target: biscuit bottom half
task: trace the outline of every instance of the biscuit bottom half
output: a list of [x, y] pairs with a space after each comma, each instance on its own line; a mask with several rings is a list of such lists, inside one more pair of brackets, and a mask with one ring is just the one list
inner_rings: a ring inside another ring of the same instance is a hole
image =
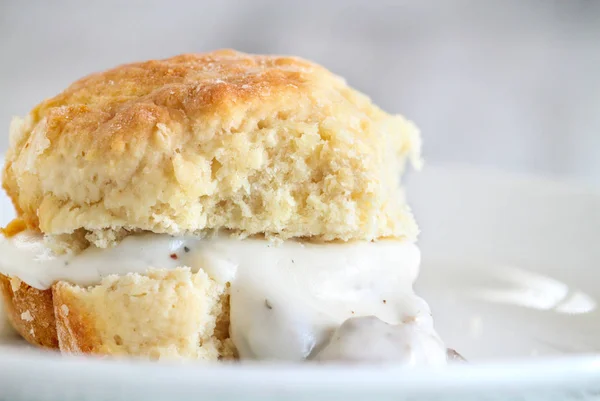
[[0, 275], [0, 286], [10, 322], [20, 335], [31, 344], [70, 353], [87, 354], [139, 356], [148, 359], [185, 359], [208, 360], [231, 359], [236, 357], [236, 350], [229, 336], [229, 286], [218, 284], [202, 271], [192, 273], [187, 267], [173, 270], [153, 270], [144, 275], [136, 274], [105, 277], [100, 284], [92, 287], [83, 288], [60, 280], [47, 290], [36, 289], [18, 279]]

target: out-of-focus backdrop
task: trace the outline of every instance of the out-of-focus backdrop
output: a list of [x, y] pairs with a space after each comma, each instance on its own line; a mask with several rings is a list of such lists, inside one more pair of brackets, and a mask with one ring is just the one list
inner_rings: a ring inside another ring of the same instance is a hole
[[421, 126], [425, 142], [425, 155], [428, 161], [466, 163], [515, 171], [567, 177], [600, 188], [600, 0], [462, 0], [368, 1], [336, 0], [304, 1], [92, 1], [0, 0], [0, 152], [6, 150], [8, 125], [12, 115], [24, 115], [35, 103], [60, 91], [72, 81], [88, 73], [126, 62], [229, 47], [248, 52], [296, 54], [316, 61], [348, 79], [349, 83], [368, 94], [386, 110], [404, 114]]

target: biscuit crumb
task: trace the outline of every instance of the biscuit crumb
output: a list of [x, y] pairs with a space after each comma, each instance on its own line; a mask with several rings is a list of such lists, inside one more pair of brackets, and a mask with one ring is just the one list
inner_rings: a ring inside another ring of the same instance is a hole
[[20, 289], [22, 281], [17, 277], [11, 277], [10, 280], [11, 288], [13, 292], [14, 293], [18, 291]]
[[29, 322], [33, 321], [33, 317], [28, 309], [27, 311], [23, 312], [20, 316], [22, 320]]

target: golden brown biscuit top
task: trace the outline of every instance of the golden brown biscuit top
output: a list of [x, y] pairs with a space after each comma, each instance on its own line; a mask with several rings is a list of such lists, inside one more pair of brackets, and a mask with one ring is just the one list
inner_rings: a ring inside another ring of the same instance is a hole
[[147, 230], [177, 234], [225, 227], [246, 234], [262, 233], [284, 237], [304, 236], [331, 239], [376, 238], [382, 236], [414, 237], [417, 229], [396, 185], [406, 157], [418, 158], [420, 140], [417, 129], [402, 117], [388, 115], [372, 104], [368, 98], [348, 87], [343, 80], [318, 65], [293, 57], [247, 55], [229, 49], [203, 54], [185, 54], [168, 59], [129, 64], [83, 78], [58, 95], [39, 104], [26, 119], [13, 121], [3, 183], [20, 216], [31, 226], [50, 234], [71, 233], [79, 229], [95, 232], [127, 230]]
[[93, 74], [77, 81], [59, 95], [43, 102], [31, 112], [34, 122], [46, 118], [47, 137], [52, 143], [61, 136], [76, 135], [70, 128], [77, 128], [86, 133], [94, 132], [91, 145], [111, 151], [120, 151], [137, 135], [151, 134], [152, 130], [144, 129], [162, 122], [177, 121], [184, 122], [206, 114], [220, 112], [251, 99], [270, 97], [272, 93], [298, 92], [305, 91], [310, 94], [310, 81], [339, 79], [321, 67], [297, 58], [289, 57], [249, 55], [231, 50], [221, 50], [205, 54], [186, 54], [163, 60], [155, 60], [125, 65], [104, 72]]

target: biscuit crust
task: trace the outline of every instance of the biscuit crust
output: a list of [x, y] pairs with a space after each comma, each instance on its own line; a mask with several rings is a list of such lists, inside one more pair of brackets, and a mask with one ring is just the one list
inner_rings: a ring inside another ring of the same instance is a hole
[[33, 345], [45, 348], [54, 349], [59, 349], [52, 293], [52, 289], [42, 290], [31, 287], [18, 279], [5, 276], [0, 274], [0, 292], [3, 296], [4, 304], [10, 323], [21, 336], [27, 341]]

